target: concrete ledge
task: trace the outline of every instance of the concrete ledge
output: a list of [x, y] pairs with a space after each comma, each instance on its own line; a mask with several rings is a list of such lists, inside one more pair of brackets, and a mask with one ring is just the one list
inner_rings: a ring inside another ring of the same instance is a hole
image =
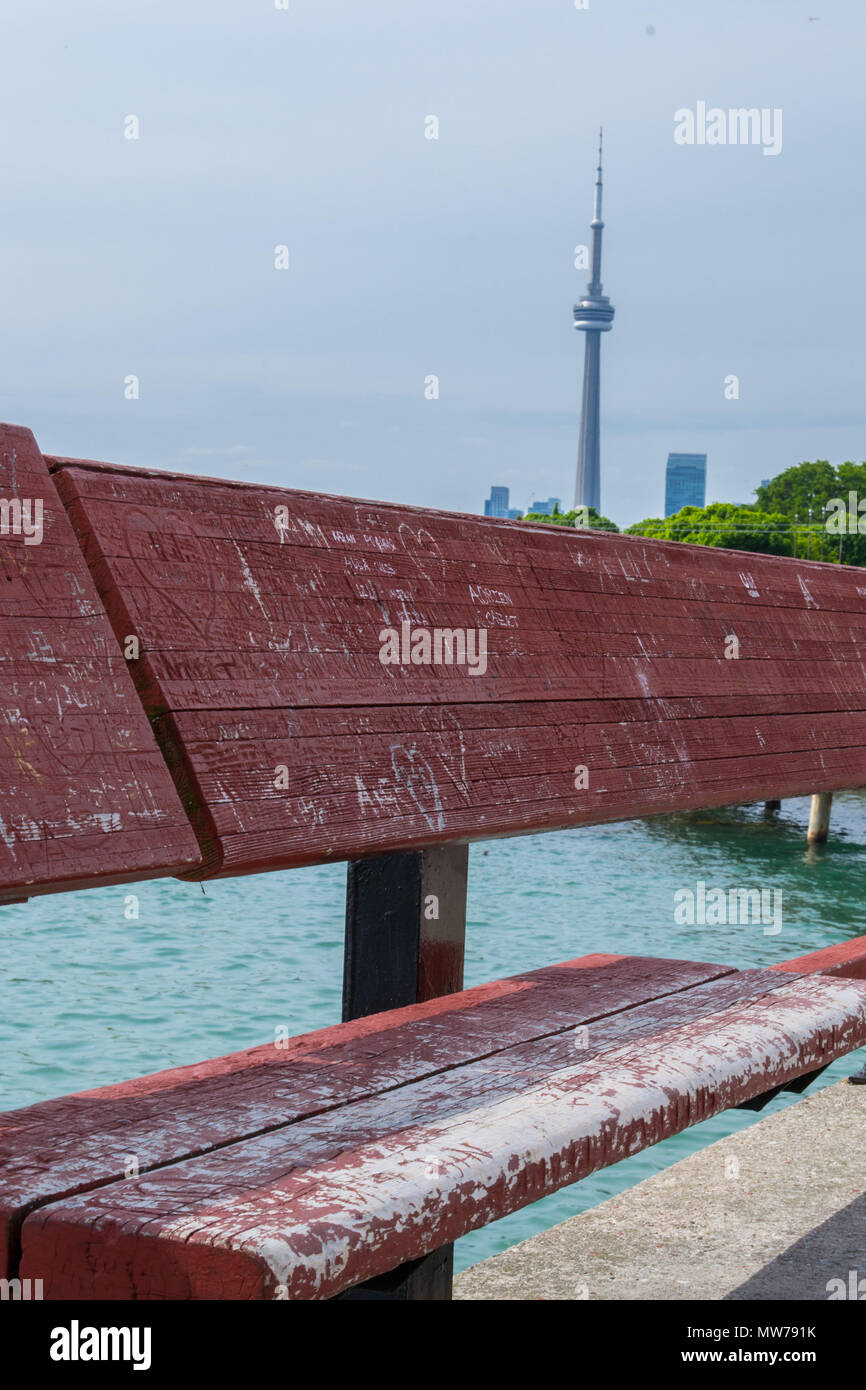
[[455, 1281], [455, 1299], [524, 1300], [663, 1300], [696, 1299], [827, 1301], [829, 1280], [841, 1280], [848, 1289], [850, 1272], [857, 1271], [866, 1295], [866, 1088], [842, 1081], [688, 1157], [633, 1188], [462, 1273]]

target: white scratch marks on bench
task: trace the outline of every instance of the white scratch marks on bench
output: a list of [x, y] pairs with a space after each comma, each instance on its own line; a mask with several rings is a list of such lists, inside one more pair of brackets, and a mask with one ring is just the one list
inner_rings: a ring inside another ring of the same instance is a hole
[[245, 556], [236, 542], [232, 542], [240, 560], [246, 586], [253, 595], [266, 621], [270, 622], [270, 616], [263, 602], [260, 591]]

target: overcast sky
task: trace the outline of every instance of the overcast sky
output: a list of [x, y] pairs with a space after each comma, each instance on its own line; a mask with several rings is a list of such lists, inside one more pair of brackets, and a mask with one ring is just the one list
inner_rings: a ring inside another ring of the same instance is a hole
[[[589, 240], [597, 126], [605, 125], [604, 283], [617, 312], [602, 345], [602, 510], [622, 524], [661, 512], [668, 450], [708, 452], [708, 500], [749, 500], [759, 480], [805, 458], [866, 459], [864, 340], [866, 5], [857, 0], [598, 0], [579, 11], [572, 0], [290, 0], [286, 11], [267, 0], [3, 0], [0, 100], [0, 418], [32, 427], [45, 451], [477, 512], [493, 482], [512, 487], [512, 503], [573, 494], [583, 342], [570, 320], [588, 274], [573, 268], [573, 247]], [[698, 105], [782, 109], [782, 153], [767, 157], [760, 146], [675, 144], [674, 112]], [[289, 246], [289, 270], [274, 269], [274, 247]], [[725, 400], [725, 376], [738, 375], [740, 399]], [[439, 400], [424, 399], [425, 377], [439, 376]], [[139, 376], [140, 399], [125, 400], [124, 379]], [[127, 116], [139, 118], [139, 140], [124, 138]], [[439, 140], [424, 138], [428, 115], [439, 118]]]

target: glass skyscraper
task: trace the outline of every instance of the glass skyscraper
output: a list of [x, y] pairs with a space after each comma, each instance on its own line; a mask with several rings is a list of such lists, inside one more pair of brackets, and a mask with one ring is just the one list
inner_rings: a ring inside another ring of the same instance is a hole
[[664, 517], [669, 517], [685, 506], [704, 507], [706, 492], [706, 472], [707, 454], [698, 454], [669, 453], [666, 469], [665, 504]]
[[492, 486], [490, 498], [485, 500], [484, 511], [485, 516], [503, 517], [507, 516], [509, 501], [509, 488], [501, 486]]
[[502, 486], [491, 486], [491, 496], [484, 501], [484, 516], [512, 519], [521, 519], [522, 514], [521, 510], [509, 508], [509, 488]]

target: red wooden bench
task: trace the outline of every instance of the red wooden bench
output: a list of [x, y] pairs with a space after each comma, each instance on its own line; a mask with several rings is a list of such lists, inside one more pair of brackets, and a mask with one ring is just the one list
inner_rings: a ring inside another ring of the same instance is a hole
[[[17, 430], [3, 440], [26, 440], [58, 524], [72, 525], [80, 550], [67, 543], [64, 564], [97, 592], [114, 633], [92, 657], [87, 678], [137, 689], [140, 744], [151, 752], [149, 795], [169, 839], [145, 864], [121, 844], [105, 875], [54, 867], [50, 821], [43, 872], [26, 893], [164, 872], [202, 878], [349, 859], [343, 1023], [298, 1039], [0, 1115], [0, 1248], [10, 1277], [41, 1278], [48, 1298], [447, 1298], [451, 1242], [462, 1234], [731, 1105], [758, 1105], [781, 1086], [794, 1088], [866, 1039], [866, 940], [767, 970], [638, 957], [590, 956], [461, 993], [468, 841], [687, 808], [863, 785], [866, 779], [865, 575], [860, 570], [489, 520], [61, 459], [47, 459], [48, 480], [31, 437]], [[389, 628], [409, 653], [419, 633], [452, 632], [450, 664], [381, 661]], [[25, 661], [18, 679], [43, 692], [60, 673], [28, 648], [28, 605], [9, 611]], [[454, 633], [486, 633], [485, 669], [460, 661]], [[77, 838], [73, 778], [54, 782], [68, 839]], [[24, 795], [11, 825], [12, 859], [28, 835]], [[1, 859], [0, 890], [20, 898], [23, 885]], [[108, 689], [93, 685], [93, 724]], [[152, 758], [148, 722], [165, 763]], [[93, 787], [111, 786], [94, 763]]]

